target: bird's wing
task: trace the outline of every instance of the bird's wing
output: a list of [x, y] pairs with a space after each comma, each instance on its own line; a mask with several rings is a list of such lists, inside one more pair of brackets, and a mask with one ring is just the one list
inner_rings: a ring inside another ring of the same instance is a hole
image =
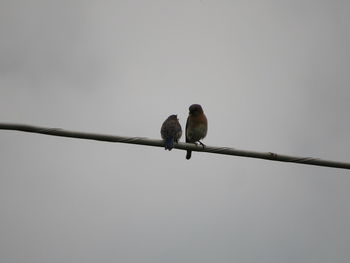
[[187, 130], [189, 121], [189, 117], [188, 117], [186, 122], [185, 133], [186, 142], [188, 142], [187, 134]]

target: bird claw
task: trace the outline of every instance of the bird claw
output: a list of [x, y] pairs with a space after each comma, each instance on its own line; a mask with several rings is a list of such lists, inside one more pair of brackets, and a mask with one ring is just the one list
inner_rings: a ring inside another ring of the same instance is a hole
[[198, 141], [199, 143], [203, 148], [204, 149], [205, 148], [205, 144], [204, 144], [200, 141]]

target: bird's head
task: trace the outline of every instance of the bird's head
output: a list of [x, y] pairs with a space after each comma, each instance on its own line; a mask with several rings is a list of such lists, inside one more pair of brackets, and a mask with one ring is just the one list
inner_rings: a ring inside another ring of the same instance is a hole
[[201, 105], [197, 104], [192, 104], [189, 108], [189, 113], [190, 115], [194, 115], [195, 116], [200, 114], [203, 113], [203, 109], [202, 109]]
[[170, 120], [178, 120], [177, 115], [173, 114], [174, 115], [171, 115], [167, 118]]

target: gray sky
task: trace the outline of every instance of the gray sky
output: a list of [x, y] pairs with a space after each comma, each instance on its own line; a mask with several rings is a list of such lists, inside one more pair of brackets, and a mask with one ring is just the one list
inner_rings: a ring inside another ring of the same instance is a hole
[[[14, 122], [92, 132], [158, 138], [161, 124], [169, 114], [177, 114], [184, 129], [189, 104], [197, 103], [202, 105], [209, 121], [209, 129], [205, 144], [313, 157], [350, 162], [349, 118], [350, 106], [350, 2], [341, 0], [237, 1], [34, 1], [1, 0], [0, 8], [0, 122]], [[160, 148], [98, 142], [5, 131], [0, 132], [0, 262], [7, 262], [219, 262], [348, 262], [350, 257], [350, 173], [345, 170], [284, 163], [195, 152], [190, 161], [185, 160], [185, 152], [178, 150], [167, 152]]]

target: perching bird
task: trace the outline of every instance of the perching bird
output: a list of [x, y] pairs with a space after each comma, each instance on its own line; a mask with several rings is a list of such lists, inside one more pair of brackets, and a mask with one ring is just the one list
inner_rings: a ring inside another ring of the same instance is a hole
[[[204, 138], [206, 136], [208, 127], [207, 120], [207, 119], [200, 104], [194, 104], [189, 107], [189, 115], [187, 119], [186, 126], [186, 142], [194, 143], [199, 142], [204, 148], [204, 145], [200, 140]], [[187, 151], [186, 159], [190, 159], [191, 157], [191, 152], [192, 151], [188, 150]]]
[[182, 134], [182, 129], [177, 117], [177, 115], [170, 115], [164, 122], [162, 125], [161, 130], [161, 136], [165, 143], [165, 150], [169, 150], [170, 151], [173, 147], [175, 142], [177, 143], [180, 138]]

